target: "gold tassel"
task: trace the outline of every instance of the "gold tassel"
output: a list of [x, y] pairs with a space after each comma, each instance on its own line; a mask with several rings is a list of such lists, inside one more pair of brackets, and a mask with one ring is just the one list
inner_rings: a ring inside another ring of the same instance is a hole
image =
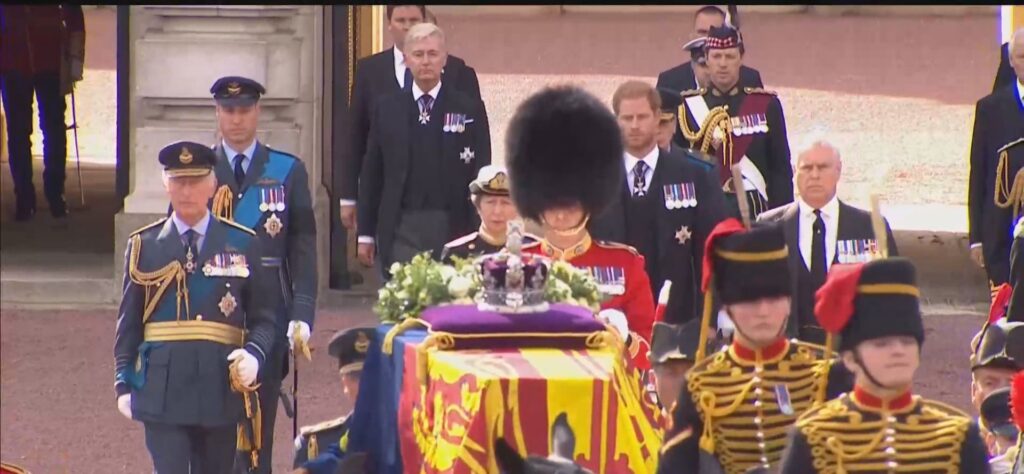
[[1024, 206], [1024, 168], [1018, 171], [1011, 186], [1009, 176], [1009, 162], [1008, 151], [1005, 150], [1000, 153], [997, 168], [994, 202], [999, 208], [1008, 209], [1012, 207], [1014, 219], [1020, 215], [1021, 211]]
[[[246, 420], [239, 423], [237, 427], [237, 439], [236, 448], [241, 451], [250, 451], [251, 468], [258, 467], [258, 453], [262, 446], [262, 415], [259, 396], [257, 391], [261, 384], [256, 384], [250, 387], [243, 384], [238, 371], [238, 365], [241, 359], [237, 359], [229, 366], [229, 377], [231, 390], [242, 395], [246, 413]], [[250, 422], [253, 433], [250, 440], [244, 424]]]
[[382, 352], [388, 355], [392, 354], [394, 337], [396, 337], [405, 331], [420, 326], [430, 326], [423, 321], [416, 318], [407, 318], [390, 329], [386, 335], [382, 343]]
[[216, 216], [224, 219], [233, 221], [233, 193], [228, 185], [222, 185], [217, 191], [214, 196], [212, 204], [212, 213]]

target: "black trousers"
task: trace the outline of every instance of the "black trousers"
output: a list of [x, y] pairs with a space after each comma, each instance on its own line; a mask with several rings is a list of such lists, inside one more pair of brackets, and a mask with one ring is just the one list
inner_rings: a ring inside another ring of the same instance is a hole
[[219, 427], [208, 427], [145, 422], [145, 441], [152, 458], [156, 474], [221, 474], [230, 472], [234, 457], [237, 431], [235, 424]]
[[43, 177], [44, 193], [52, 207], [63, 206], [63, 201], [67, 156], [67, 131], [65, 121], [66, 101], [60, 90], [60, 80], [59, 73], [38, 74], [30, 77], [17, 73], [2, 73], [0, 77], [0, 82], [8, 136], [9, 162], [18, 207], [35, 208], [35, 189], [33, 183], [33, 169], [30, 137], [32, 132], [33, 95], [39, 102], [40, 129], [43, 133], [44, 172]]
[[[287, 373], [288, 361], [290, 354], [287, 341], [282, 336], [275, 343], [274, 347], [266, 361], [266, 366], [261, 371], [260, 386], [258, 390], [261, 411], [262, 435], [262, 441], [257, 468], [251, 471], [255, 473], [271, 473], [274, 438], [274, 429], [278, 407], [280, 403], [280, 391], [283, 379]], [[249, 473], [250, 453], [239, 451], [236, 456], [234, 473]], [[286, 328], [280, 330], [281, 335], [285, 334]]]

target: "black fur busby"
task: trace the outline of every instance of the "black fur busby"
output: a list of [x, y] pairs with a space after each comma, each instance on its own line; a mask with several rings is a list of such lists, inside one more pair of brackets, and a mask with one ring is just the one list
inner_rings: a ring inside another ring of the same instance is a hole
[[817, 291], [815, 313], [821, 326], [829, 332], [838, 333], [841, 338], [839, 350], [852, 350], [863, 341], [890, 336], [912, 336], [922, 345], [924, 341], [924, 330], [919, 300], [920, 296], [916, 283], [916, 270], [912, 263], [904, 258], [889, 258], [860, 264], [834, 265], [829, 274], [825, 284]]
[[[781, 225], [771, 223], [755, 223], [752, 228], [746, 229], [735, 219], [729, 219], [718, 224], [707, 239], [706, 244], [704, 273], [706, 281], [713, 276], [715, 289], [723, 303], [731, 304], [773, 297], [788, 296], [792, 294], [788, 256], [789, 251]], [[708, 286], [705, 280], [704, 289]]]
[[620, 130], [616, 120], [609, 108], [592, 95], [577, 86], [560, 86], [546, 88], [528, 98], [519, 106], [511, 120], [506, 136], [507, 164], [512, 185], [512, 197], [521, 215], [538, 222], [543, 211], [555, 207], [569, 206], [579, 203], [591, 216], [600, 214], [617, 196], [624, 180], [623, 149]]

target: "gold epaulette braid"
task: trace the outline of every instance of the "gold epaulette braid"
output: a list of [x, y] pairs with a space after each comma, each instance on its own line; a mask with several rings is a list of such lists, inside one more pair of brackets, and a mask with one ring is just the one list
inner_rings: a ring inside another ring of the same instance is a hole
[[307, 444], [307, 459], [311, 460], [315, 458], [319, 455], [319, 450], [317, 437], [315, 433], [311, 433], [308, 437]]
[[228, 185], [222, 185], [217, 191], [214, 196], [212, 204], [212, 213], [216, 216], [228, 220], [233, 220], [233, 193]]
[[731, 169], [733, 162], [732, 121], [728, 111], [728, 106], [721, 106], [711, 109], [696, 132], [690, 129], [686, 115], [686, 108], [685, 104], [678, 107], [678, 121], [684, 138], [690, 142], [691, 148], [696, 147], [696, 142], [701, 140], [700, 151], [707, 154], [712, 144], [715, 131], [721, 130], [725, 136], [722, 138], [724, 150], [724, 165]]
[[1019, 217], [1024, 206], [1024, 168], [1018, 170], [1011, 185], [1009, 173], [1009, 163], [1008, 150], [1004, 150], [1000, 153], [997, 167], [994, 203], [999, 207], [1005, 209], [1012, 207], [1014, 218]]
[[143, 272], [138, 269], [138, 261], [141, 250], [142, 240], [140, 234], [134, 234], [129, 243], [131, 250], [129, 257], [129, 276], [132, 282], [145, 288], [145, 301], [142, 322], [146, 323], [172, 281], [176, 282], [177, 286], [176, 319], [181, 320], [181, 310], [183, 302], [186, 315], [190, 314], [188, 289], [185, 280], [186, 273], [180, 262], [176, 260], [158, 270], [150, 272]]
[[[262, 416], [259, 398], [257, 390], [261, 384], [256, 384], [252, 386], [247, 386], [241, 382], [238, 365], [242, 359], [236, 359], [229, 367], [229, 378], [232, 391], [239, 393], [243, 396], [246, 419], [237, 424], [237, 439], [236, 448], [240, 451], [249, 451], [252, 469], [258, 467], [258, 455], [262, 445]], [[252, 429], [252, 440], [249, 436], [244, 424], [249, 422]]]

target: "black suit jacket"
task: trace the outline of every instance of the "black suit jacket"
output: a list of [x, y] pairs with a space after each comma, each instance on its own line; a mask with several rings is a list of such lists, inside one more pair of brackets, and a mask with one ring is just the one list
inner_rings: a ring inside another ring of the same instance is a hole
[[1009, 62], [1008, 43], [1004, 43], [1001, 47], [1001, 57], [993, 87], [993, 93], [1016, 82], [1016, 75]]
[[1024, 136], [1024, 107], [1017, 96], [1016, 84], [1011, 84], [977, 101], [970, 156], [969, 191], [968, 202], [970, 243], [982, 243], [986, 270], [989, 279], [996, 285], [1006, 282], [1009, 274], [1008, 262], [1013, 210], [1000, 208], [994, 204], [994, 195], [999, 148]]
[[[385, 261], [390, 261], [390, 251], [400, 212], [411, 160], [416, 159], [410, 145], [412, 127], [417, 125], [418, 108], [410, 92], [400, 91], [381, 98], [376, 105], [363, 166], [361, 170], [357, 217], [359, 235], [374, 237], [378, 252]], [[464, 133], [442, 133], [442, 158], [447, 186], [446, 199], [451, 232], [466, 233], [477, 227], [477, 214], [468, 197], [468, 187], [480, 168], [491, 163], [489, 130], [477, 118], [481, 116], [481, 103], [443, 83], [432, 111], [437, 120], [442, 120], [446, 113], [463, 114], [474, 121], [466, 125]], [[467, 148], [474, 152], [474, 158], [467, 162], [460, 158]]]
[[[812, 292], [804, 292], [808, 299], [803, 301], [798, 301], [799, 276], [801, 271], [806, 271], [806, 266], [800, 252], [799, 239], [800, 231], [799, 206], [797, 201], [771, 210], [758, 216], [757, 221], [776, 222], [782, 224], [789, 252], [789, 264], [793, 295], [790, 318], [786, 333], [791, 337], [797, 337], [801, 312], [810, 310], [813, 315], [814, 302]], [[870, 213], [839, 201], [839, 216], [837, 232], [837, 241], [875, 239]], [[898, 249], [889, 224], [885, 220], [888, 252], [889, 256], [898, 256]], [[832, 264], [839, 263], [839, 254], [837, 250]], [[815, 318], [808, 318], [804, 315], [803, 321], [817, 320]]]
[[[670, 89], [679, 92], [698, 88], [691, 62], [688, 61], [682, 64], [664, 71], [659, 74], [656, 85], [656, 87]], [[749, 87], [762, 88], [764, 87], [760, 74], [756, 69], [745, 66], [741, 66], [738, 87]]]
[[[651, 288], [655, 298], [665, 280], [673, 281], [669, 302], [665, 314], [666, 323], [680, 324], [698, 316], [703, 304], [703, 296], [700, 290], [704, 243], [711, 230], [726, 217], [725, 199], [711, 165], [691, 156], [676, 148], [671, 153], [661, 149], [648, 192], [651, 205], [656, 207], [656, 227], [652, 230], [657, 236], [657, 255], [644, 255], [650, 274]], [[624, 181], [613, 204], [590, 224], [590, 233], [597, 239], [638, 245], [627, 240], [625, 208], [627, 200], [631, 199], [628, 182]], [[697, 206], [688, 208], [666, 209], [663, 186], [680, 183], [694, 183], [697, 195]], [[681, 244], [675, 235], [684, 227], [692, 234]]]
[[[262, 264], [271, 269], [280, 290], [280, 307], [277, 323], [281, 331], [279, 338], [285, 338], [284, 330], [289, 320], [304, 321], [312, 327], [315, 314], [318, 285], [316, 245], [316, 225], [307, 172], [303, 162], [299, 158], [277, 150], [272, 151], [286, 155], [293, 160], [291, 170], [283, 183], [273, 183], [261, 178], [269, 159], [270, 148], [258, 141], [243, 183], [236, 183], [234, 175], [232, 157], [227, 157], [221, 143], [215, 146], [218, 159], [214, 169], [219, 185], [226, 185], [232, 190], [232, 204], [237, 214], [241, 194], [249, 192], [250, 188], [271, 189], [284, 186], [286, 208], [282, 211], [264, 211], [253, 230], [262, 242], [263, 256]], [[267, 231], [266, 220], [273, 215], [281, 221], [283, 230], [272, 237]]]
[[[365, 155], [375, 102], [382, 96], [402, 91], [395, 77], [394, 63], [395, 59], [393, 47], [384, 51], [362, 59], [357, 62], [350, 104], [349, 148], [340, 152], [340, 164], [341, 180], [337, 198], [355, 200], [358, 196], [358, 183], [363, 159]], [[486, 109], [481, 98], [479, 83], [475, 70], [466, 64], [464, 60], [453, 55], [449, 55], [442, 76], [442, 83], [449, 85], [480, 103], [480, 111], [477, 121], [484, 128], [489, 129]], [[490, 144], [486, 146], [489, 154]]]

